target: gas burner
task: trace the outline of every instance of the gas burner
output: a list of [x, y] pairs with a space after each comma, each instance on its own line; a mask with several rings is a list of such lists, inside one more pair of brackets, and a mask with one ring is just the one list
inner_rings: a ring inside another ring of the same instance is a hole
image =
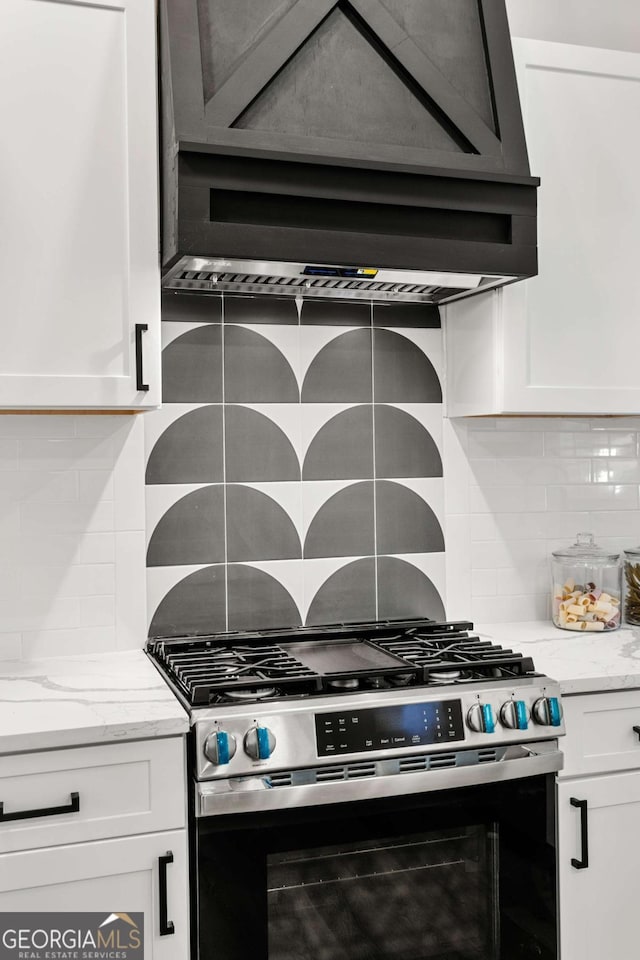
[[334, 679], [328, 680], [328, 687], [337, 690], [354, 690], [359, 688], [360, 684], [360, 680], [357, 678], [347, 678], [343, 679]]
[[463, 677], [463, 672], [455, 670], [441, 670], [431, 673], [429, 677], [429, 682], [432, 684], [443, 684], [456, 682]]
[[257, 688], [235, 688], [224, 691], [224, 697], [225, 701], [244, 702], [258, 701], [266, 699], [275, 698], [279, 696], [279, 691], [274, 687], [261, 687]]

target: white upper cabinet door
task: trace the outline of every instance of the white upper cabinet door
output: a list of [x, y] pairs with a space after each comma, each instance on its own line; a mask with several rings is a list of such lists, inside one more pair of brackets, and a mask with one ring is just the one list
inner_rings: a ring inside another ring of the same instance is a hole
[[[2, 0], [0, 7], [0, 109], [2, 141], [0, 152], [0, 408], [45, 408], [132, 409], [156, 406], [160, 403], [160, 283], [158, 241], [157, 112], [155, 0]], [[136, 364], [136, 339], [140, 339], [141, 363]]]
[[539, 276], [445, 308], [450, 416], [509, 413], [640, 414], [640, 286], [636, 277], [640, 260], [640, 122], [640, 55], [539, 41], [514, 40], [513, 45], [531, 169], [541, 180], [538, 196]]

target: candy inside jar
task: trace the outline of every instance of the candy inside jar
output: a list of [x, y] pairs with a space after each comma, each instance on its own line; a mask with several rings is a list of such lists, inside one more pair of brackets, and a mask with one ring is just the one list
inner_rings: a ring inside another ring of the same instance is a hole
[[560, 628], [575, 631], [601, 632], [619, 628], [621, 621], [621, 567], [619, 554], [607, 552], [596, 545], [592, 534], [579, 533], [575, 544], [553, 552], [552, 557], [553, 602], [552, 607], [553, 623]]

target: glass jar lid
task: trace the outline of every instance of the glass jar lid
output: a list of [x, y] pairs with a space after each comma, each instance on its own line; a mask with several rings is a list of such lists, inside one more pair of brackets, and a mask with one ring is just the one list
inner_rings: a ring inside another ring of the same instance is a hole
[[552, 556], [563, 559], [577, 561], [596, 563], [617, 562], [620, 558], [620, 553], [609, 552], [596, 544], [593, 534], [589, 533], [577, 533], [576, 543], [552, 552]]
[[625, 557], [630, 557], [635, 559], [636, 561], [640, 559], [640, 546], [637, 547], [624, 549], [624, 553]]

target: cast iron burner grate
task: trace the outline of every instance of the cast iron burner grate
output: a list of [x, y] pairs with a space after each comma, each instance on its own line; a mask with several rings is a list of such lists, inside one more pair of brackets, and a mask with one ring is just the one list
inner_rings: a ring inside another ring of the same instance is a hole
[[516, 677], [535, 674], [532, 659], [469, 634], [473, 624], [466, 622], [439, 623], [423, 620], [411, 620], [339, 625], [246, 633], [230, 633], [198, 638], [171, 638], [150, 640], [147, 651], [190, 705], [194, 707], [219, 703], [326, 695], [341, 695], [354, 690], [464, 683], [491, 680], [511, 681]]

